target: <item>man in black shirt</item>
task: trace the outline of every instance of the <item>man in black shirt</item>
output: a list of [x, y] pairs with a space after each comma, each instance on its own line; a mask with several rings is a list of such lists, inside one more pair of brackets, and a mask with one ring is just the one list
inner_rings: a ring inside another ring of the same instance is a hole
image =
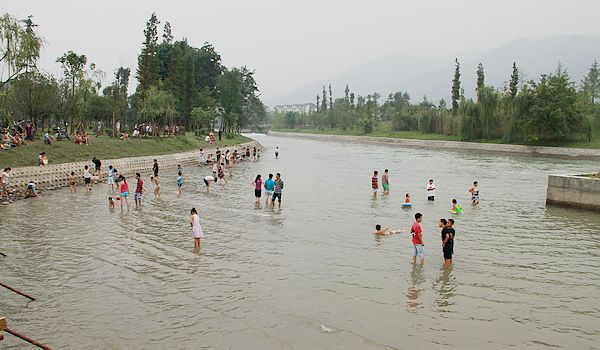
[[446, 268], [452, 266], [453, 245], [454, 241], [455, 231], [453, 227], [454, 223], [454, 219], [448, 219], [448, 221], [441, 219], [440, 222], [440, 228], [444, 224], [442, 231], [442, 242], [444, 261], [444, 265]]
[[158, 177], [158, 171], [159, 171], [157, 159], [154, 159], [153, 169], [153, 173], [154, 177]]

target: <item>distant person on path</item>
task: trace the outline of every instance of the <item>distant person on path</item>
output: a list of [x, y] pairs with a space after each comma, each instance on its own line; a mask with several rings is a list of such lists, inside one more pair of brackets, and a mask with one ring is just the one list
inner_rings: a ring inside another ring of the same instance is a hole
[[111, 189], [111, 191], [114, 191], [114, 170], [112, 165], [109, 165], [107, 175], [107, 185], [110, 185]]
[[92, 174], [90, 173], [88, 165], [85, 165], [83, 174], [84, 182], [85, 186], [88, 191], [91, 191], [92, 187], [91, 189], [92, 183], [91, 185], [92, 178]]
[[272, 199], [273, 205], [274, 207], [275, 201], [277, 198], [278, 200], [278, 205], [279, 209], [281, 207], [282, 195], [282, 190], [284, 187], [284, 183], [281, 179], [281, 177], [280, 173], [276, 173], [276, 175], [274, 183], [274, 193]]
[[420, 259], [420, 265], [424, 265], [424, 245], [422, 237], [422, 231], [420, 223], [422, 222], [422, 213], [415, 213], [415, 223], [411, 226], [410, 232], [412, 237], [413, 249], [413, 253], [412, 251], [413, 256], [412, 261], [413, 265], [416, 264], [416, 258], [419, 257]]
[[182, 191], [183, 177], [181, 172], [178, 172], [177, 183], [178, 190], [178, 194], [181, 195]]
[[140, 173], [136, 173], [136, 180], [137, 178], [136, 188], [134, 196], [135, 205], [136, 209], [141, 208], [142, 204], [142, 199], [143, 187], [144, 183], [141, 177]]
[[275, 158], [278, 159], [279, 154], [279, 150], [278, 145], [275, 149]]
[[216, 177], [208, 175], [204, 177], [204, 182], [206, 186], [207, 193], [209, 193], [210, 183], [215, 182], [217, 181]]
[[153, 175], [154, 177], [158, 177], [159, 169], [158, 163], [157, 159], [154, 159], [153, 166]]
[[127, 206], [127, 212], [129, 212], [129, 204], [128, 199], [129, 191], [128, 184], [124, 176], [120, 174], [119, 179], [120, 184], [121, 182], [120, 189], [120, 202], [121, 213], [123, 210], [123, 202], [125, 202]]
[[254, 190], [255, 196], [255, 204], [260, 204], [261, 195], [262, 191], [263, 182], [261, 178], [261, 175], [257, 175], [257, 176], [254, 182], [252, 183], [255, 187], [255, 192]]
[[9, 180], [11, 169], [10, 167], [6, 167], [0, 175], [0, 184], [2, 191], [2, 198], [9, 202], [10, 202], [9, 195], [9, 190], [8, 188], [9, 184]]
[[160, 181], [158, 177], [153, 177], [153, 175], [150, 179], [152, 183], [153, 182], [155, 186], [154, 191], [155, 198], [160, 198]]
[[274, 185], [273, 174], [270, 174], [269, 173], [268, 178], [264, 183], [266, 201], [267, 206], [273, 195], [274, 187]]
[[434, 183], [433, 179], [430, 179], [428, 184], [427, 187], [427, 197], [428, 201], [434, 201], [435, 199], [435, 193], [436, 187]]
[[[444, 262], [444, 267], [447, 268], [451, 266], [452, 264], [453, 251], [455, 231], [453, 227], [454, 223], [454, 219], [450, 219], [445, 223], [445, 227], [442, 230], [442, 243]], [[446, 220], [442, 219], [440, 221], [440, 227]]]
[[69, 177], [70, 192], [72, 193], [76, 193], [76, 190], [77, 178], [74, 172], [72, 171]]
[[379, 189], [378, 182], [378, 172], [379, 171], [375, 170], [371, 179], [372, 185], [373, 196], [375, 197], [377, 195], [378, 187]]
[[389, 187], [390, 189], [389, 180], [389, 172], [387, 168], [386, 170], [385, 168], [384, 173], [382, 176], [382, 185], [384, 192], [385, 195], [389, 194]]
[[474, 181], [473, 184], [473, 185], [469, 190], [469, 191], [471, 194], [471, 200], [473, 205], [475, 205], [479, 204], [479, 196], [478, 181]]
[[192, 233], [194, 240], [194, 248], [196, 249], [200, 249], [201, 239], [202, 237], [203, 239], [203, 232], [201, 228], [199, 215], [198, 214], [195, 208], [192, 208], [190, 214], [191, 214], [190, 219], [190, 224], [192, 228]]

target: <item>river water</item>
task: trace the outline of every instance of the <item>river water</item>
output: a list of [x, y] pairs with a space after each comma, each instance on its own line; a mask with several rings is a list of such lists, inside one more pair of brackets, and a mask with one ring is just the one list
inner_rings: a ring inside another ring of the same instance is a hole
[[[320, 141], [252, 135], [266, 147], [261, 160], [238, 165], [228, 186], [215, 185], [207, 195], [201, 178], [210, 172], [207, 168], [184, 168], [184, 194], [177, 196], [175, 173], [162, 175], [162, 199], [156, 200], [147, 192], [143, 209], [124, 214], [106, 209], [107, 186], [97, 185], [91, 194], [54, 191], [37, 200], [24, 200], [0, 207], [0, 250], [9, 256], [0, 260], [0, 280], [39, 298], [33, 303], [4, 289], [0, 290], [0, 315], [6, 316], [13, 328], [59, 349], [460, 349], [550, 348], [585, 349], [600, 347], [600, 215], [593, 212], [544, 206], [547, 174], [597, 171], [595, 162], [398, 148], [393, 146]], [[256, 174], [280, 172], [285, 183], [282, 209], [255, 207], [252, 182]], [[450, 199], [457, 197], [465, 212], [456, 218], [455, 264], [452, 269], [443, 269], [438, 219], [449, 216]], [[416, 211], [424, 214], [425, 267], [411, 266], [409, 228]], [[374, 169], [391, 169], [391, 195], [372, 197], [369, 180]], [[187, 216], [191, 207], [198, 208], [205, 235], [200, 253], [194, 252]], [[481, 204], [471, 208], [467, 190], [474, 179], [480, 182]], [[371, 233], [376, 223], [405, 231], [388, 237], [374, 237]], [[435, 203], [427, 203], [425, 189], [428, 178], [434, 178], [438, 188]], [[7, 349], [22, 349], [26, 345], [9, 334], [0, 345]], [[415, 208], [403, 210], [400, 205], [406, 192], [411, 192]], [[274, 159], [273, 147], [280, 147], [280, 159]]]

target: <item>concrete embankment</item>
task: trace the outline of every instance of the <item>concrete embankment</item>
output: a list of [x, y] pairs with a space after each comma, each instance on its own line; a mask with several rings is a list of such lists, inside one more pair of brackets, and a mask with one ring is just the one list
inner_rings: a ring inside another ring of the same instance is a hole
[[279, 132], [270, 131], [269, 135], [295, 137], [310, 139], [352, 142], [359, 142], [377, 144], [387, 144], [402, 147], [422, 149], [435, 149], [465, 151], [474, 151], [490, 153], [495, 153], [536, 156], [538, 157], [582, 159], [593, 160], [600, 160], [600, 149], [567, 148], [561, 147], [550, 147], [518, 145], [449, 141], [423, 140], [362, 136], [333, 135]]
[[[25, 190], [29, 181], [35, 181], [38, 190], [50, 190], [62, 188], [69, 186], [68, 178], [72, 171], [77, 176], [78, 184], [83, 184], [83, 170], [85, 165], [88, 165], [90, 169], [94, 169], [93, 165], [90, 160], [86, 161], [58, 164], [53, 164], [42, 167], [36, 166], [13, 168], [11, 172], [9, 188], [16, 190], [16, 196], [19, 197]], [[176, 169], [178, 164], [182, 166], [199, 165], [199, 150], [187, 152], [154, 156], [149, 156], [113, 159], [106, 160], [102, 159], [102, 170], [100, 174], [100, 181], [106, 177], [109, 164], [118, 170], [119, 174], [129, 177], [137, 173], [147, 175], [152, 173], [153, 159], [157, 159], [159, 166], [159, 175], [167, 171]], [[257, 141], [250, 142], [228, 147], [220, 147], [223, 152], [227, 149], [233, 150], [237, 149], [240, 154], [244, 147], [262, 147]], [[205, 155], [212, 153], [214, 158], [216, 148], [204, 149]]]
[[600, 178], [584, 176], [564, 175], [550, 175], [548, 179], [547, 195], [546, 204], [574, 207], [600, 211]]

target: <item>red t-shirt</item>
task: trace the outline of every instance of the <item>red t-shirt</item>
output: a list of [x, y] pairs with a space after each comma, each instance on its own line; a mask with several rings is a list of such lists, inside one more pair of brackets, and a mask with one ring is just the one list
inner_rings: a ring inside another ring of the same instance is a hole
[[372, 179], [372, 187], [373, 189], [377, 189], [378, 187], [378, 178], [375, 176], [373, 176]]
[[423, 244], [423, 242], [420, 236], [418, 235], [422, 233], [422, 229], [421, 228], [420, 223], [416, 222], [412, 225], [411, 229], [412, 241], [413, 244]]
[[136, 193], [142, 193], [143, 191], [143, 181], [142, 179], [138, 179], [136, 187]]
[[124, 180], [120, 188], [120, 192], [123, 193], [127, 192], [128, 194], [129, 190], [128, 185]]

